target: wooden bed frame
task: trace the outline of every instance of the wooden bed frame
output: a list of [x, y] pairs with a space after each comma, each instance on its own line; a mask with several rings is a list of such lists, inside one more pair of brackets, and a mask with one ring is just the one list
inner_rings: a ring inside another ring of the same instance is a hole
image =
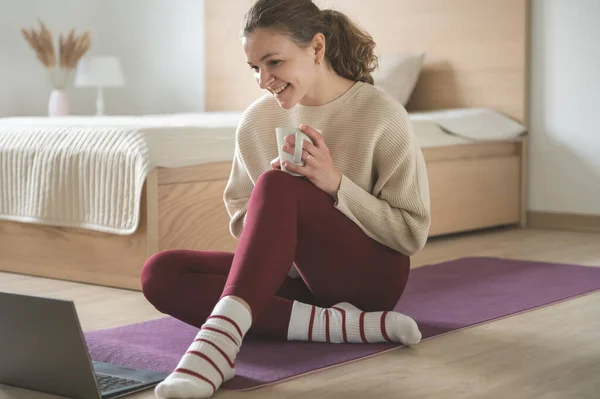
[[[237, 242], [229, 233], [228, 226], [229, 218], [223, 205], [222, 194], [230, 172], [231, 162], [221, 162], [176, 169], [157, 168], [148, 177], [142, 199], [142, 214], [140, 228], [132, 236], [120, 236], [85, 230], [52, 227], [10, 222], [0, 222], [0, 246], [1, 270], [131, 289], [140, 289], [140, 270], [147, 258], [158, 251], [177, 248], [208, 250], [234, 251]], [[431, 236], [501, 225], [524, 223], [524, 208], [522, 203], [525, 141], [516, 142], [468, 144], [449, 151], [445, 147], [424, 149], [430, 183], [432, 210]]]
[[[408, 107], [410, 111], [445, 108], [478, 106], [495, 108], [521, 122], [526, 123], [526, 55], [528, 2], [523, 0], [390, 0], [339, 0], [327, 2], [352, 16], [360, 16], [360, 22], [372, 33], [383, 52], [400, 51], [426, 51], [428, 59]], [[229, 219], [224, 207], [222, 196], [231, 168], [230, 161], [173, 169], [157, 168], [148, 175], [142, 199], [142, 218], [138, 230], [130, 236], [120, 236], [85, 230], [0, 221], [0, 270], [139, 290], [141, 267], [148, 257], [163, 249], [188, 249], [235, 251], [236, 243], [227, 230]], [[432, 212], [432, 236], [502, 225], [525, 225], [526, 139], [519, 141], [469, 144], [424, 149], [430, 185]], [[258, 94], [246, 68], [242, 51], [221, 51], [232, 40], [239, 47], [237, 24], [230, 24], [246, 10], [247, 0], [206, 1], [207, 59], [207, 110], [244, 109]]]

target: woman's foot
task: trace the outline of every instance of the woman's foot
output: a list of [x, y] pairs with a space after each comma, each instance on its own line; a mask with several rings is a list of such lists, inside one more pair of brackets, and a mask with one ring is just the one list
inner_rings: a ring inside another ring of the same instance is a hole
[[410, 317], [394, 311], [376, 312], [364, 312], [349, 303], [339, 303], [330, 308], [322, 308], [294, 301], [288, 332], [288, 340], [310, 341], [336, 343], [374, 343], [387, 342], [402, 343], [406, 345], [415, 345], [419, 343], [422, 337], [416, 322]]
[[156, 395], [160, 398], [207, 398], [213, 395], [223, 382], [230, 380], [235, 374], [234, 362], [243, 340], [244, 336], [250, 327], [252, 318], [250, 312], [246, 306], [231, 297], [225, 297], [220, 300], [173, 372], [155, 388]]

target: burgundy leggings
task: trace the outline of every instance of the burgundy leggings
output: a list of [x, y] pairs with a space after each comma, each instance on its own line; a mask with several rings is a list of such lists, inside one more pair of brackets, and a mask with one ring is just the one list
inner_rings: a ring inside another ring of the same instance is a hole
[[[146, 263], [142, 272], [142, 287], [145, 297], [158, 310], [191, 325], [200, 328], [220, 298], [227, 295], [234, 295], [246, 300], [252, 311], [253, 323], [249, 334], [285, 340], [294, 300], [324, 307], [329, 307], [341, 301], [349, 302], [365, 311], [392, 310], [402, 294], [409, 275], [409, 257], [377, 242], [366, 235], [355, 223], [335, 208], [331, 197], [304, 178], [293, 177], [277, 169], [262, 174], [253, 190], [243, 231], [235, 253], [181, 250], [170, 250], [155, 254]], [[292, 279], [286, 275], [294, 261], [302, 278]]]

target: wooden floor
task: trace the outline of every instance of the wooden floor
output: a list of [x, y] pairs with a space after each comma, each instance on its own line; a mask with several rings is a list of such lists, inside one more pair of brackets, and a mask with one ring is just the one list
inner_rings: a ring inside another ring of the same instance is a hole
[[[322, 371], [273, 386], [246, 392], [218, 391], [216, 398], [405, 398], [544, 398], [600, 398], [600, 291], [558, 304], [424, 341], [412, 349], [402, 348], [382, 355]], [[423, 251], [412, 259], [414, 267], [466, 256], [490, 256], [600, 266], [600, 234], [526, 230], [500, 230], [431, 240]], [[35, 294], [75, 300], [84, 330], [108, 328], [163, 316], [145, 302], [142, 293], [24, 276], [0, 273], [0, 291]], [[0, 399], [47, 399], [55, 396], [0, 385]], [[134, 399], [155, 398], [150, 390], [130, 396]]]

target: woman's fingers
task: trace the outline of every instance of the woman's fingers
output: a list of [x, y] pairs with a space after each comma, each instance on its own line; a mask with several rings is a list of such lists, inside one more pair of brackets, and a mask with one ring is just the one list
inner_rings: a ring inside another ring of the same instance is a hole
[[322, 136], [318, 131], [311, 127], [307, 125], [302, 124], [299, 129], [310, 138], [313, 142], [316, 147], [320, 148], [324, 146], [325, 146], [324, 140]]
[[[303, 140], [303, 149], [307, 150], [310, 154], [315, 154], [319, 152], [319, 148], [308, 140]], [[295, 136], [291, 135], [287, 137], [286, 136], [285, 140], [288, 146], [291, 146], [291, 150], [293, 154], [293, 152], [295, 144]]]
[[270, 162], [272, 169], [279, 169], [281, 168], [281, 164], [279, 158], [276, 158]]

